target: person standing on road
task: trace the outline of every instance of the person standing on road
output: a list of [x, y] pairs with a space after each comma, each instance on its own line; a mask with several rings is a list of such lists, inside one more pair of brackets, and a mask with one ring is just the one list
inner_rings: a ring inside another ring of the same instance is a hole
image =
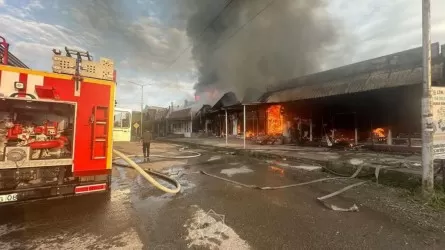
[[152, 135], [150, 131], [147, 128], [143, 134], [141, 139], [144, 158], [144, 162], [150, 161], [149, 160], [150, 148], [150, 144], [152, 139]]

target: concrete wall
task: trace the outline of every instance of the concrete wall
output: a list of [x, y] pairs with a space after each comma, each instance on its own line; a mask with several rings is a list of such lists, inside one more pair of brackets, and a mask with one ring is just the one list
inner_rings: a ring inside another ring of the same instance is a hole
[[231, 134], [236, 135], [238, 134], [237, 126], [238, 124], [238, 120], [236, 116], [234, 116], [232, 121], [233, 131], [232, 129], [233, 133]]
[[170, 121], [169, 127], [170, 125], [170, 131], [174, 134], [178, 135], [183, 134], [185, 138], [186, 137], [191, 137], [192, 127], [192, 121]]

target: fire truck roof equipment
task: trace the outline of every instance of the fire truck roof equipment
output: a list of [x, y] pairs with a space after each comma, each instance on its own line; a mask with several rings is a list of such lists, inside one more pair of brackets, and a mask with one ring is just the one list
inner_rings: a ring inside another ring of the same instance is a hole
[[9, 51], [9, 45], [4, 37], [0, 36], [0, 64], [3, 64], [18, 67], [25, 68], [29, 68], [28, 66], [21, 61]]

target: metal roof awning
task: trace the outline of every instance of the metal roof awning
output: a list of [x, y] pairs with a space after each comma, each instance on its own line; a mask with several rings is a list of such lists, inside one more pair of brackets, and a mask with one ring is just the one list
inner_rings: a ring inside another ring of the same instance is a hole
[[192, 119], [192, 115], [191, 108], [187, 108], [185, 109], [179, 110], [171, 112], [171, 114], [166, 118], [169, 120], [190, 120]]
[[[312, 84], [307, 84], [294, 87], [289, 89], [268, 93], [262, 98], [265, 103], [276, 103], [318, 98], [338, 95], [355, 93], [380, 89], [412, 85], [422, 83], [422, 66], [417, 66], [406, 69], [397, 69], [371, 72], [331, 81]], [[440, 81], [443, 77], [443, 62], [432, 65], [432, 81]]]

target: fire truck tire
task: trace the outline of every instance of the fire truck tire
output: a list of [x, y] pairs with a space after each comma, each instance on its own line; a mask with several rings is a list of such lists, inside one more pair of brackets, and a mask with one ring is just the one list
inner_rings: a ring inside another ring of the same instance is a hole
[[[32, 99], [36, 99], [36, 97], [34, 95], [30, 94], [24, 94], [27, 96], [31, 98]], [[14, 93], [9, 96], [11, 97], [16, 97], [21, 93]]]
[[111, 190], [112, 176], [110, 173], [107, 178], [107, 192], [111, 193], [110, 192]]

